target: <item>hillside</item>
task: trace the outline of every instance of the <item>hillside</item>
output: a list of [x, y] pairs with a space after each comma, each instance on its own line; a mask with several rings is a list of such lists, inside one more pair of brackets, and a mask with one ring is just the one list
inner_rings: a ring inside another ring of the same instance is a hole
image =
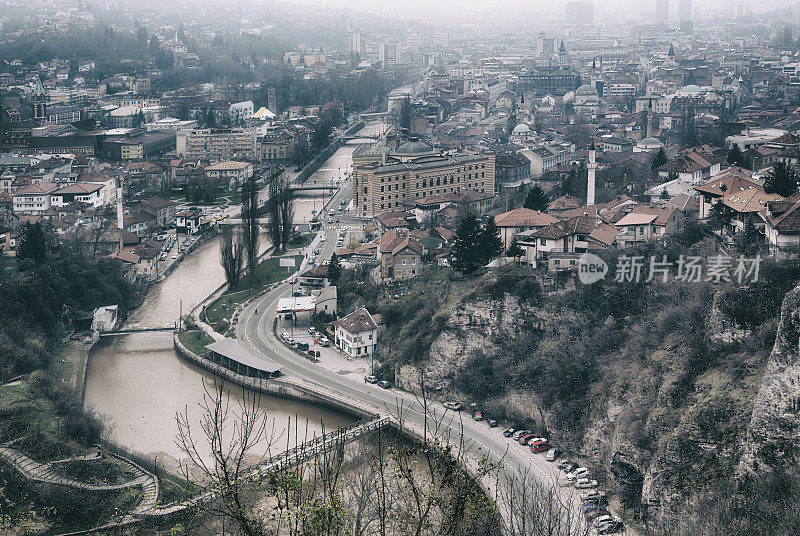
[[[772, 512], [759, 526], [772, 526], [772, 534], [786, 534], [798, 518], [795, 456], [800, 443], [797, 432], [797, 370], [800, 305], [800, 291], [789, 294], [780, 335], [775, 345], [781, 303], [798, 280], [799, 268], [785, 265], [763, 264], [759, 282], [748, 285], [667, 282], [631, 284], [610, 281], [553, 292], [543, 292], [529, 268], [519, 267], [469, 280], [452, 279], [439, 269], [408, 285], [405, 294], [395, 299], [368, 294], [368, 304], [383, 314], [388, 326], [384, 339], [397, 342], [382, 349], [383, 374], [395, 371], [397, 383], [411, 389], [419, 386], [418, 366], [425, 370], [425, 383], [438, 398], [476, 402], [493, 416], [512, 424], [527, 424], [549, 435], [553, 442], [595, 466], [605, 487], [615, 492], [624, 509], [647, 534], [705, 534], [723, 526], [732, 534], [746, 534], [760, 512]], [[794, 399], [787, 404], [785, 383], [792, 386]], [[429, 292], [436, 283], [439, 294]]]

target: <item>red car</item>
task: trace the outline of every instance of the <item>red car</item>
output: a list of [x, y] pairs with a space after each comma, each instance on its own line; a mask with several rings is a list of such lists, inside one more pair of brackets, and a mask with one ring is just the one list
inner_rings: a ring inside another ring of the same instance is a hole
[[530, 449], [532, 453], [537, 453], [544, 452], [550, 449], [551, 445], [545, 442], [537, 441], [531, 444]]
[[477, 421], [482, 421], [483, 419], [482, 413], [480, 410], [476, 410], [473, 415], [474, 420]]
[[523, 445], [527, 445], [529, 441], [538, 436], [536, 435], [538, 434], [533, 433], [522, 436], [519, 440], [519, 443]]

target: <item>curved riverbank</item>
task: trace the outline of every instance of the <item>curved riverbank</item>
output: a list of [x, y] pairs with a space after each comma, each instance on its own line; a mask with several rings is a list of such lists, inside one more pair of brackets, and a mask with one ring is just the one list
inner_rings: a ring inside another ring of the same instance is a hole
[[178, 334], [174, 334], [174, 345], [177, 355], [217, 376], [225, 380], [250, 390], [271, 396], [284, 397], [308, 403], [320, 404], [332, 409], [350, 414], [361, 419], [370, 418], [379, 418], [377, 414], [355, 400], [342, 397], [288, 379], [261, 379], [245, 376], [234, 372], [206, 359], [185, 347], [180, 340]]

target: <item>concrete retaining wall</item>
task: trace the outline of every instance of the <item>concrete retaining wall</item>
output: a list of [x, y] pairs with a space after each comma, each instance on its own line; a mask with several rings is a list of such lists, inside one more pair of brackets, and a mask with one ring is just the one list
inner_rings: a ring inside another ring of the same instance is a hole
[[[346, 143], [341, 137], [338, 137], [324, 149], [313, 159], [309, 162], [297, 176], [295, 180], [299, 183], [303, 183], [314, 173], [339, 149]], [[344, 132], [344, 136], [351, 136], [360, 130], [365, 127], [365, 122], [362, 120], [350, 127]]]

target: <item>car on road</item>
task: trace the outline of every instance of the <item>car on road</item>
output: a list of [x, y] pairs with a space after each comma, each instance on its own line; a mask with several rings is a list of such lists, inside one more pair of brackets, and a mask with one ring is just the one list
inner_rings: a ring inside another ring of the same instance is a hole
[[320, 356], [320, 352], [317, 350], [313, 349], [309, 349], [306, 353], [310, 356], [314, 358], [319, 358]]
[[174, 260], [179, 259], [177, 258], [181, 255], [179, 254], [181, 253], [177, 252], [170, 257]]
[[390, 382], [389, 382], [385, 380], [381, 380], [376, 384], [380, 387], [384, 389], [389, 389], [391, 386]]
[[335, 209], [330, 209], [329, 212], [329, 216], [331, 217], [335, 216], [336, 213]]
[[376, 384], [380, 381], [379, 380], [376, 376], [372, 375], [364, 377], [364, 382], [367, 383], [372, 384]]
[[320, 242], [325, 242], [327, 241], [327, 237], [323, 234], [320, 239]]
[[448, 401], [443, 404], [445, 408], [454, 411], [460, 411], [463, 407], [461, 403], [453, 401]]
[[479, 410], [475, 410], [473, 413], [473, 419], [476, 421], [481, 421], [483, 420], [483, 416], [481, 411]]
[[486, 420], [489, 427], [493, 428], [498, 426], [498, 424], [496, 420], [492, 418], [487, 418]]
[[598, 484], [597, 480], [591, 480], [587, 478], [580, 478], [575, 482], [574, 487], [577, 489], [590, 489], [597, 488]]
[[546, 461], [550, 461], [550, 462], [554, 461], [560, 456], [561, 452], [557, 449], [551, 448], [546, 454], [545, 459]]
[[512, 427], [510, 427], [503, 431], [503, 435], [506, 437], [510, 437], [515, 433], [515, 429]]

